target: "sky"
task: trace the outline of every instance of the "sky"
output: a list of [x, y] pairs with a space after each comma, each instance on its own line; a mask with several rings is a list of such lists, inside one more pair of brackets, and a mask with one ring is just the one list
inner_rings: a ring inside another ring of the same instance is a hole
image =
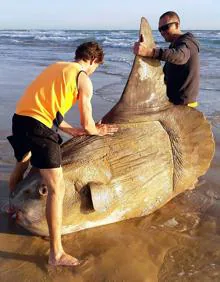
[[181, 28], [186, 30], [193, 29], [220, 29], [220, 0], [149, 0], [73, 0], [0, 0], [0, 29], [91, 29], [139, 29], [140, 19], [142, 16], [146, 17], [153, 29], [157, 29], [158, 21], [159, 16], [165, 12], [171, 10], [176, 11], [179, 15], [181, 19]]

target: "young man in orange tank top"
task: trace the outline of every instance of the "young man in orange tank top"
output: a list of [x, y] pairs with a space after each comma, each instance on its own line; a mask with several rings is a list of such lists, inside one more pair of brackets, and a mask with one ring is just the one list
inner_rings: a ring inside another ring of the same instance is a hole
[[[15, 168], [11, 175], [9, 185], [12, 192], [16, 185], [22, 179], [30, 160], [34, 167], [38, 168], [48, 188], [48, 193], [46, 209], [46, 214], [50, 237], [50, 245], [49, 264], [54, 265], [63, 265], [74, 266], [79, 264], [78, 259], [67, 254], [63, 249], [61, 239], [62, 216], [63, 202], [65, 187], [63, 183], [63, 174], [61, 164], [60, 139], [59, 135], [49, 127], [53, 124], [66, 133], [72, 136], [89, 135], [98, 135], [103, 136], [108, 134], [112, 135], [118, 130], [117, 126], [112, 124], [96, 124], [93, 118], [91, 101], [93, 94], [93, 88], [92, 83], [89, 77], [103, 61], [104, 55], [101, 47], [95, 42], [88, 42], [80, 45], [76, 50], [75, 57], [75, 63], [68, 64], [77, 64], [76, 68], [81, 70], [77, 74], [76, 80], [72, 85], [76, 85], [76, 89], [79, 106], [81, 124], [82, 128], [75, 128], [63, 120], [64, 114], [67, 109], [64, 105], [60, 104], [60, 106], [56, 113], [50, 113], [47, 107], [44, 110], [44, 100], [48, 97], [47, 102], [50, 101], [51, 93], [48, 89], [46, 81], [41, 77], [45, 78], [44, 72], [47, 73], [49, 67], [40, 74], [30, 85], [25, 94], [18, 103], [16, 113], [13, 118], [13, 124], [12, 129], [13, 135], [8, 138], [14, 150], [17, 161]], [[41, 100], [42, 89], [45, 89], [43, 97], [39, 108], [36, 106], [40, 103], [35, 103], [34, 100], [37, 94], [37, 101]], [[26, 101], [33, 101], [33, 107], [29, 113], [30, 107]], [[47, 116], [44, 116], [44, 112], [47, 112]], [[41, 86], [44, 81], [45, 87]], [[73, 104], [75, 103], [74, 96], [73, 99]], [[22, 99], [26, 100], [23, 104]], [[61, 74], [58, 71], [57, 76]], [[35, 89], [34, 92], [29, 89]], [[52, 95], [58, 95], [56, 92]], [[56, 74], [54, 79], [56, 82]]]

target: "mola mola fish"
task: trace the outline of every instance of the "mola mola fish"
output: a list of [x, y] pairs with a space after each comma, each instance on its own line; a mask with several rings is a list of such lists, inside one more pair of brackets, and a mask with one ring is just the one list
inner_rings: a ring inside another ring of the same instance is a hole
[[[210, 125], [202, 113], [195, 109], [185, 106], [176, 106], [168, 101], [162, 68], [158, 60], [136, 56], [126, 85], [121, 97], [118, 102], [102, 119], [102, 123], [116, 123], [119, 127], [119, 131], [112, 136], [83, 136], [70, 139], [62, 145], [62, 163], [66, 190], [63, 205], [63, 221], [62, 234], [73, 232], [84, 229], [146, 215], [151, 213], [158, 209], [178, 194], [188, 189], [194, 188], [199, 176], [205, 174], [210, 165], [214, 152], [214, 141]], [[47, 188], [38, 172], [31, 172], [16, 187], [10, 196], [10, 200], [18, 212], [18, 223], [33, 233], [41, 235], [48, 235], [48, 229], [46, 221], [45, 212], [47, 193]], [[140, 32], [146, 39], [149, 47], [155, 47], [151, 29], [146, 19], [142, 17], [141, 21]]]

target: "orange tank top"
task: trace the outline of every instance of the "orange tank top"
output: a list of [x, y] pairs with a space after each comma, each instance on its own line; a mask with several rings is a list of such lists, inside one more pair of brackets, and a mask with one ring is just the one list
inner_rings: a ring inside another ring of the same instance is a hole
[[62, 121], [66, 112], [75, 104], [78, 97], [77, 80], [78, 76], [82, 69], [78, 63], [62, 62], [58, 62], [49, 66], [28, 86], [23, 95], [18, 102], [16, 106], [16, 114], [26, 116], [32, 117], [41, 122], [45, 125], [50, 128], [54, 125], [58, 126]]

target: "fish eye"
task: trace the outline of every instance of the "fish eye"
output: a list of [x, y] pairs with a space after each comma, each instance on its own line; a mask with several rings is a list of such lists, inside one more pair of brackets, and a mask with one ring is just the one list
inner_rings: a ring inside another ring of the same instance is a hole
[[41, 185], [38, 190], [40, 195], [42, 196], [46, 196], [48, 194], [48, 190], [46, 185]]
[[30, 193], [30, 189], [26, 189], [25, 191], [24, 189], [24, 194], [27, 195], [31, 194]]

